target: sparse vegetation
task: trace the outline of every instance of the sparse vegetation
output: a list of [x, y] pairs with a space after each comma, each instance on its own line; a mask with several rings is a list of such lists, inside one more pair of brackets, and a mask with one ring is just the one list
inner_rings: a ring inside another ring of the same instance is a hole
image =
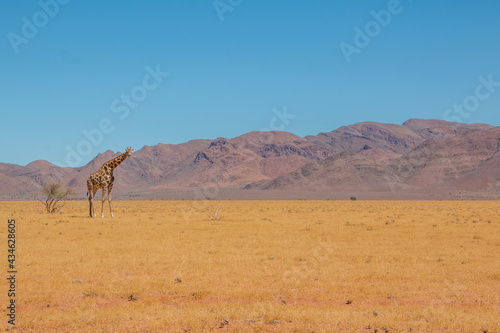
[[217, 207], [217, 208], [213, 214], [211, 215], [209, 214], [210, 221], [211, 220], [218, 220], [222, 219], [222, 216], [218, 217], [218, 214], [220, 206], [220, 200]]
[[350, 200], [354, 201], [358, 199], [354, 196], [352, 196], [351, 195]]
[[71, 195], [75, 195], [75, 192], [71, 189], [61, 190], [61, 184], [53, 182], [49, 184], [44, 184], [41, 190], [42, 199], [38, 199], [38, 195], [34, 197], [42, 203], [45, 207], [47, 213], [54, 213], [58, 212], [62, 209], [65, 204], [67, 197]]
[[[18, 259], [26, 269], [18, 276], [23, 296], [16, 299], [20, 310], [16, 330], [22, 332], [310, 332], [383, 332], [393, 332], [481, 332], [482, 328], [496, 333], [498, 325], [500, 279], [499, 264], [492, 259], [498, 251], [500, 205], [496, 202], [369, 201], [332, 203], [325, 201], [234, 201], [220, 201], [219, 214], [224, 213], [225, 223], [207, 223], [207, 213], [215, 213], [217, 206], [215, 202], [191, 201], [115, 201], [115, 211], [125, 211], [118, 220], [105, 219], [91, 224], [86, 217], [88, 207], [86, 201], [67, 201], [64, 215], [40, 214], [40, 208], [28, 202], [0, 202], [1, 216], [21, 216], [18, 230], [22, 246]], [[7, 233], [0, 230], [1, 242], [7, 244]]]

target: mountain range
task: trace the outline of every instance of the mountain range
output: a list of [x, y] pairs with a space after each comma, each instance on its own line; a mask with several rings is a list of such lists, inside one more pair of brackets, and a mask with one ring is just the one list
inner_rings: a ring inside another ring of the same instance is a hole
[[[433, 120], [411, 119], [401, 125], [366, 122], [341, 127], [330, 132], [302, 137], [283, 131], [252, 132], [233, 138], [199, 139], [176, 145], [160, 143], [154, 146], [146, 146], [135, 152], [114, 171], [115, 182], [113, 195], [115, 199], [213, 199], [217, 198], [274, 199], [309, 198], [328, 199], [348, 199], [351, 195], [359, 198], [412, 199], [440, 198], [447, 199], [500, 199], [500, 128], [484, 124], [467, 124]], [[59, 182], [65, 187], [71, 187], [77, 194], [76, 198], [83, 199], [86, 194], [86, 181], [90, 173], [97, 170], [102, 164], [120, 154], [109, 150], [99, 154], [87, 164], [79, 168], [60, 167], [43, 160], [34, 161], [24, 166], [0, 162], [0, 198], [6, 200], [27, 200], [46, 183]]]

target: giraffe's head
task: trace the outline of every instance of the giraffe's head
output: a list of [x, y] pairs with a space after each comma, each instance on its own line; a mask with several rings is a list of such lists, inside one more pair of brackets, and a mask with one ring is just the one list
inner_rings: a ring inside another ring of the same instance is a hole
[[126, 157], [131, 157], [131, 153], [135, 150], [130, 147], [126, 148], [125, 151]]

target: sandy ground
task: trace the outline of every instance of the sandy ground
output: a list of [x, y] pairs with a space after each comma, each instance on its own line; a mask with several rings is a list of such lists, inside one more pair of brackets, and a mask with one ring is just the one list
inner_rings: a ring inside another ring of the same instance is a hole
[[[8, 269], [8, 219], [16, 219], [16, 237], [16, 331], [21, 332], [486, 332], [500, 332], [500, 203], [493, 201], [470, 202], [464, 201], [244, 201], [225, 200], [219, 201], [118, 201], [114, 203], [115, 218], [111, 218], [106, 207], [104, 218], [88, 218], [88, 202], [80, 201], [68, 202], [61, 213], [46, 214], [40, 202], [0, 202], [0, 213], [5, 226], [0, 229], [0, 241], [4, 250], [4, 277]], [[0, 297], [4, 314], [0, 326], [0, 330], [12, 330], [8, 322], [8, 283], [3, 279]]]

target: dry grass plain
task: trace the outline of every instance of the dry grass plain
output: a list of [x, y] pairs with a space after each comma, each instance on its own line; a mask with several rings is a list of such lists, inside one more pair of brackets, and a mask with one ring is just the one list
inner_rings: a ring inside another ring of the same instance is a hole
[[[380, 201], [297, 201], [119, 201], [114, 203], [115, 219], [110, 218], [106, 209], [104, 218], [87, 218], [88, 202], [69, 201], [61, 214], [47, 215], [38, 202], [0, 202], [0, 214], [5, 223], [0, 231], [5, 275], [7, 270], [7, 219], [14, 218], [17, 222], [17, 332], [454, 332], [500, 332], [500, 202]], [[8, 303], [6, 284], [2, 283], [1, 299], [4, 306]], [[9, 329], [4, 310], [0, 330]], [[219, 204], [218, 220], [210, 220]]]

